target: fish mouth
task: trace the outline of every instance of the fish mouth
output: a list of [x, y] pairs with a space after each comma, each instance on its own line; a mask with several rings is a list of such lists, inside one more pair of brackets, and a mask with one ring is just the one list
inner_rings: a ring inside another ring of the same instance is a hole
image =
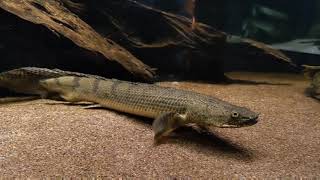
[[257, 121], [258, 117], [256, 117], [251, 119], [250, 119], [241, 124], [242, 128], [244, 126], [250, 126], [254, 125], [258, 123], [258, 119]]
[[237, 128], [250, 126], [254, 125], [258, 123], [258, 116], [248, 119], [243, 119], [242, 122], [235, 123], [231, 124], [226, 124], [222, 125], [222, 128]]

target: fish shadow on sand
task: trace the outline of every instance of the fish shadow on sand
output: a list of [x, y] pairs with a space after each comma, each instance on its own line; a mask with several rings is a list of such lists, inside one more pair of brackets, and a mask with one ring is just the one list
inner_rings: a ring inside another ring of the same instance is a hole
[[[178, 144], [187, 148], [191, 148], [197, 152], [205, 154], [211, 156], [216, 156], [235, 159], [241, 161], [254, 161], [254, 153], [244, 147], [241, 146], [234, 143], [229, 140], [219, 136], [215, 134], [212, 130], [208, 131], [200, 131], [196, 128], [187, 126], [183, 126], [174, 131], [172, 134], [159, 144], [154, 144], [155, 147], [160, 146], [166, 144]], [[144, 126], [152, 125], [153, 120], [149, 118], [142, 117], [124, 113], [119, 114], [124, 114], [128, 116], [133, 118], [136, 122]]]
[[189, 148], [192, 148], [199, 152], [203, 153], [207, 155], [213, 155], [221, 157], [236, 159], [242, 161], [252, 161], [254, 158], [254, 153], [244, 147], [234, 143], [233, 142], [218, 135], [211, 131], [213, 130], [200, 132], [192, 127], [181, 127], [175, 131], [175, 135], [170, 137], [167, 143], [171, 143], [180, 144]]
[[[179, 128], [172, 133], [167, 139], [160, 144], [154, 146], [160, 146], [164, 144], [179, 144], [187, 148], [191, 148], [200, 153], [203, 153], [207, 155], [212, 155], [222, 157], [235, 159], [241, 161], [252, 161], [254, 158], [254, 153], [244, 147], [243, 147], [215, 134], [212, 130], [208, 131], [203, 131], [199, 132], [196, 128], [186, 126]], [[116, 111], [110, 110], [116, 112], [122, 115], [125, 115], [129, 117], [140, 125], [145, 126], [152, 126], [152, 119], [134, 115]], [[49, 105], [62, 105], [79, 106], [86, 109], [109, 110], [105, 108], [98, 105], [96, 107], [95, 105], [91, 106], [86, 103], [82, 104], [82, 103], [79, 104], [58, 102], [56, 103], [49, 103]]]

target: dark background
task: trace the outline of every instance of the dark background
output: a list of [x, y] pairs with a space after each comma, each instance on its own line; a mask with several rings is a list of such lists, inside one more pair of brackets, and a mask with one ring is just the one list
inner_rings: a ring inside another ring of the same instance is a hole
[[[61, 36], [56, 35], [46, 28], [42, 26], [32, 24], [0, 9], [0, 72], [18, 67], [29, 66], [56, 68], [93, 74], [98, 74], [107, 77], [112, 77], [130, 80], [134, 78], [119, 65], [104, 59], [101, 55], [90, 52], [75, 45], [69, 40]], [[309, 30], [319, 23], [319, 4], [315, 0], [301, 1], [268, 1], [267, 3], [263, 1], [245, 0], [240, 1], [222, 0], [198, 0], [196, 5], [196, 17], [198, 21], [208, 24], [220, 30], [237, 35], [242, 35], [242, 25], [244, 21], [252, 16], [251, 11], [253, 6], [256, 4], [280, 11], [287, 14], [289, 18], [285, 25], [291, 30], [288, 32], [284, 32], [288, 38], [281, 41], [293, 39], [309, 37]], [[234, 57], [226, 50], [221, 52], [223, 60], [221, 71], [239, 71], [290, 72], [299, 72], [300, 68], [296, 69], [282, 63], [268, 60], [258, 57], [254, 58], [245, 56], [239, 57]], [[140, 0], [155, 7], [175, 13], [181, 12], [181, 5], [175, 1], [171, 0], [160, 0], [152, 2], [152, 0]], [[208, 76], [213, 76], [209, 66], [215, 66], [215, 64], [209, 62], [216, 57], [207, 57], [207, 61], [199, 61], [192, 66], [196, 69], [192, 71], [191, 76], [197, 76], [194, 74], [202, 74], [201, 78]], [[305, 54], [291, 52], [287, 53], [297, 64], [320, 64], [317, 55]], [[183, 66], [186, 64], [178, 62], [166, 63], [157, 63], [162, 65], [157, 68], [170, 75], [176, 72], [184, 71]], [[107, 26], [109, 24], [100, 24], [94, 20], [99, 15], [94, 12], [85, 12], [82, 17], [87, 18], [89, 24], [93, 26], [99, 31], [99, 27]], [[271, 39], [266, 35], [262, 35], [263, 39], [259, 36], [251, 38], [263, 41], [267, 41]], [[99, 32], [105, 35], [114, 33], [113, 30]], [[162, 54], [154, 54], [154, 56], [162, 56]], [[273, 42], [277, 42], [276, 38]]]

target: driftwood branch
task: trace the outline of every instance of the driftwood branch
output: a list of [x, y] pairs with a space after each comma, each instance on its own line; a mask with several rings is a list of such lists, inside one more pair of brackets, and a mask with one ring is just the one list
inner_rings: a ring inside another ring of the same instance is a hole
[[[216, 53], [222, 47], [227, 47], [236, 45], [237, 51], [242, 51], [243, 54], [250, 54], [255, 53], [259, 56], [264, 56], [281, 61], [291, 63], [291, 60], [286, 55], [279, 51], [270, 47], [263, 43], [248, 39], [238, 37], [233, 38], [232, 43], [229, 38], [233, 36], [227, 34], [203, 23], [197, 22], [193, 29], [192, 27], [192, 20], [188, 18], [149, 7], [135, 1], [129, 0], [113, 3], [111, 1], [105, 6], [100, 6], [104, 9], [101, 10], [111, 21], [136, 48], [150, 48], [181, 47], [195, 49], [200, 51], [204, 51]], [[140, 33], [148, 31], [142, 36]]]
[[21, 18], [34, 23], [43, 25], [50, 29], [63, 35], [71, 40], [79, 46], [92, 51], [99, 52], [108, 59], [116, 61], [129, 71], [134, 74], [148, 79], [153, 77], [153, 70], [139, 60], [128, 51], [109, 39], [105, 39], [86, 23], [77, 16], [64, 7], [60, 1], [50, 0], [46, 1], [38, 0], [0, 0], [0, 7], [9, 12], [13, 13]]

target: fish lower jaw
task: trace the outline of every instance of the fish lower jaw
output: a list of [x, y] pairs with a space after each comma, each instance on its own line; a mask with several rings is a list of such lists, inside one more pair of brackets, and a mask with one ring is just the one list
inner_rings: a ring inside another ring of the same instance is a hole
[[220, 127], [225, 128], [235, 128], [246, 127], [254, 125], [257, 123], [258, 123], [257, 118], [253, 119], [252, 119], [242, 123], [236, 124], [224, 124]]

